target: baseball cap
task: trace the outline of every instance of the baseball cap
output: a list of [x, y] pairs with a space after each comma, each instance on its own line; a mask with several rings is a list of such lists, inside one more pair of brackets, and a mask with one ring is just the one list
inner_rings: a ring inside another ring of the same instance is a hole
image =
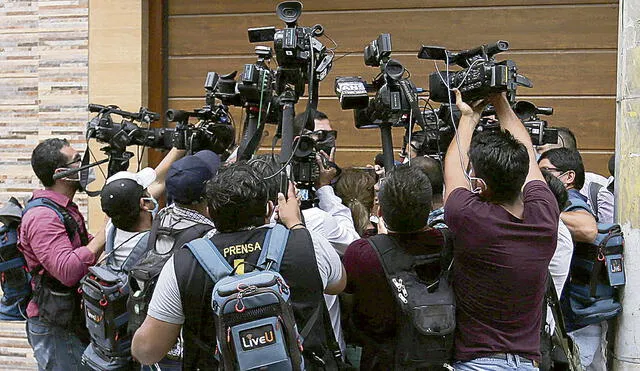
[[101, 192], [101, 206], [103, 211], [109, 216], [119, 215], [131, 212], [138, 209], [139, 201], [143, 196], [144, 190], [148, 188], [156, 179], [156, 173], [154, 169], [147, 167], [136, 173], [124, 171], [119, 172], [108, 178]]
[[220, 159], [218, 155], [209, 150], [202, 150], [193, 155], [186, 156], [175, 162], [171, 165], [168, 171], [165, 184], [169, 197], [179, 204], [191, 204], [198, 201], [204, 196], [205, 192], [206, 182], [212, 178], [217, 172], [220, 165]]

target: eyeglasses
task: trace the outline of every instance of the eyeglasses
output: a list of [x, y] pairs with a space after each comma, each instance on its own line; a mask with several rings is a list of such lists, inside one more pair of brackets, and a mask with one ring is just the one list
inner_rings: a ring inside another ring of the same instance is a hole
[[559, 172], [563, 172], [563, 170], [557, 168], [551, 167], [542, 167], [539, 169], [546, 171], [553, 172], [551, 171]]

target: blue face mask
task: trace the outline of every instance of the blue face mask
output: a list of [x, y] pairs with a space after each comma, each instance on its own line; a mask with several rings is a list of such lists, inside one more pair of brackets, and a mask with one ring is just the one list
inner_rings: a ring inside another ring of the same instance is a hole
[[152, 202], [154, 205], [154, 209], [149, 211], [152, 215], [152, 217], [156, 218], [155, 217], [158, 212], [159, 208], [159, 206], [158, 202], [155, 198], [151, 197], [145, 197], [141, 199], [146, 202], [147, 201]]

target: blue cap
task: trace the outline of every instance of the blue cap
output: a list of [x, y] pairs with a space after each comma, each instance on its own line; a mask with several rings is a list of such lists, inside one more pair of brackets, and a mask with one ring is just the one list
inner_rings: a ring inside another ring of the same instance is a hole
[[203, 150], [194, 155], [186, 156], [172, 164], [169, 169], [167, 174], [165, 183], [169, 197], [179, 204], [191, 204], [200, 201], [205, 195], [206, 182], [212, 178], [217, 172], [220, 165], [220, 159], [218, 155], [211, 151], [207, 150]]

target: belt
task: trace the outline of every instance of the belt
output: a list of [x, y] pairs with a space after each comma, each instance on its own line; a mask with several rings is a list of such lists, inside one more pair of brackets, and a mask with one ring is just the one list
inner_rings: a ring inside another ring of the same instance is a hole
[[507, 353], [493, 353], [488, 355], [482, 356], [486, 358], [498, 359], [507, 361], [509, 360], [509, 356], [514, 356], [512, 357], [518, 358], [521, 363], [530, 363], [535, 367], [539, 367], [539, 362], [534, 360], [529, 359], [525, 357], [521, 356], [517, 354]]

